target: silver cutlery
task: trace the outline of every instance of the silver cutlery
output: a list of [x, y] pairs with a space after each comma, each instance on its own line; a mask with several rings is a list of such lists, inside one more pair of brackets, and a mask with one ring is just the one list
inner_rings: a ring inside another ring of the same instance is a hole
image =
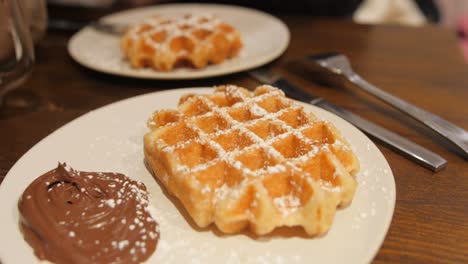
[[372, 95], [400, 110], [438, 133], [450, 141], [461, 152], [460, 154], [466, 159], [468, 159], [468, 132], [465, 130], [434, 114], [413, 105], [384, 91], [368, 82], [355, 72], [353, 70], [347, 57], [338, 53], [327, 53], [329, 54], [312, 55], [305, 60], [301, 60], [301, 64], [310, 70], [325, 73], [323, 77], [334, 82], [338, 78], [348, 81]]
[[123, 34], [128, 29], [129, 25], [120, 23], [113, 23], [100, 20], [93, 21], [89, 23], [87, 22], [74, 21], [63, 19], [51, 19], [48, 23], [49, 29], [60, 30], [69, 30], [76, 31], [88, 26], [98, 31], [109, 34], [119, 36]]
[[323, 98], [315, 96], [297, 87], [279, 75], [264, 68], [258, 68], [248, 72], [250, 76], [260, 82], [275, 86], [283, 90], [285, 94], [294, 99], [315, 105], [331, 112], [343, 118], [368, 134], [378, 139], [390, 147], [397, 152], [405, 156], [419, 164], [433, 171], [438, 171], [442, 169], [446, 166], [447, 162], [444, 158], [382, 127], [368, 121], [351, 112], [324, 100]]

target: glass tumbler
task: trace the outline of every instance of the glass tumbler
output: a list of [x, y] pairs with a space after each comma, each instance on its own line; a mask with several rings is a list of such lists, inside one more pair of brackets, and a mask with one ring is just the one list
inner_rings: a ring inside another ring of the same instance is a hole
[[30, 31], [32, 40], [36, 45], [44, 35], [46, 31], [47, 27], [48, 17], [46, 5], [46, 0], [19, 0], [22, 5], [22, 10], [26, 21], [26, 25]]
[[21, 5], [22, 1], [14, 0], [0, 0], [0, 109], [2, 106], [4, 97], [7, 92], [19, 86], [31, 73], [34, 62], [34, 53], [33, 44], [30, 31], [27, 25], [27, 21], [24, 16]]

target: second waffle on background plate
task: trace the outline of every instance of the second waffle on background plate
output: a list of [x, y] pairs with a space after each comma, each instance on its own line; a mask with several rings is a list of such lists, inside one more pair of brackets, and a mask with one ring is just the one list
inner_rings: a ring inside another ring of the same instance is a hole
[[102, 72], [124, 76], [152, 79], [192, 79], [216, 76], [242, 71], [257, 67], [272, 61], [283, 53], [288, 46], [290, 36], [289, 31], [285, 24], [278, 19], [266, 13], [259, 11], [242, 7], [211, 4], [165, 4], [125, 11], [101, 18], [107, 23], [135, 25], [152, 16], [159, 15], [166, 17], [179, 17], [189, 14], [197, 15], [210, 14], [214, 15], [231, 26], [239, 32], [242, 39], [242, 47], [237, 55], [230, 59], [218, 64], [212, 64], [200, 69], [182, 67], [168, 72], [160, 72], [149, 68], [143, 69], [136, 69], [132, 67], [120, 49], [120, 40], [121, 36], [117, 36], [104, 33], [89, 27], [84, 28], [73, 36], [68, 45], [69, 52], [73, 59], [84, 66]]
[[121, 41], [121, 48], [126, 58], [134, 69], [151, 68], [156, 71], [171, 71], [177, 68], [184, 67], [196, 69], [201, 69], [210, 64], [220, 64], [238, 55], [242, 47], [242, 38], [239, 32], [233, 27], [222, 20], [214, 14], [204, 14], [200, 15], [192, 14], [188, 14], [178, 17], [171, 17], [155, 15], [148, 18], [127, 30]]

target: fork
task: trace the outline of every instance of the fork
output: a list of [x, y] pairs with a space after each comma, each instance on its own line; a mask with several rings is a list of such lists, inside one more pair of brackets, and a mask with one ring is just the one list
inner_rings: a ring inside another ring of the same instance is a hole
[[88, 22], [74, 21], [63, 19], [51, 19], [48, 24], [49, 29], [60, 30], [71, 30], [76, 31], [88, 26], [98, 31], [112, 35], [118, 36], [123, 34], [128, 29], [129, 25], [126, 24], [106, 22], [107, 21], [99, 20], [93, 21], [89, 23]]
[[353, 70], [349, 61], [345, 55], [337, 53], [328, 53], [309, 56], [307, 60], [302, 60], [301, 64], [311, 71], [323, 73], [326, 80], [335, 82], [337, 77], [343, 81], [348, 81], [372, 95], [391, 105], [396, 108], [435, 131], [447, 139], [458, 149], [465, 160], [468, 160], [468, 132], [465, 130], [434, 114], [413, 105], [384, 91], [368, 82]]

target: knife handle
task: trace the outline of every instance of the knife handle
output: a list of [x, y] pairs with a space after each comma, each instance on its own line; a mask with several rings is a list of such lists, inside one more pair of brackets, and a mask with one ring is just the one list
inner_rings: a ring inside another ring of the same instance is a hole
[[381, 141], [394, 150], [421, 165], [435, 172], [441, 170], [446, 166], [447, 162], [446, 160], [437, 154], [410, 141], [382, 127], [372, 123], [346, 110], [325, 101], [321, 101], [315, 104], [341, 117], [354, 125], [366, 133]]
[[436, 115], [415, 106], [386, 92], [371, 84], [355, 73], [348, 75], [347, 76], [351, 82], [373, 95], [395, 107], [418, 121], [424, 124], [450, 141], [460, 150], [460, 154], [466, 159], [468, 160], [468, 132], [463, 129]]

